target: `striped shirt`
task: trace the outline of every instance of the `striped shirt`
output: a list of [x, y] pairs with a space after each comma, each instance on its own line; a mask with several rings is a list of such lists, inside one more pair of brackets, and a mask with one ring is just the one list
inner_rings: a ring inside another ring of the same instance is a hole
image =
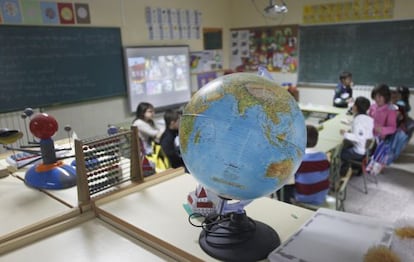
[[329, 172], [330, 164], [325, 153], [321, 152], [317, 152], [313, 150], [307, 149], [300, 166], [295, 176], [295, 197], [296, 201], [318, 205], [324, 203], [327, 194], [329, 189]]

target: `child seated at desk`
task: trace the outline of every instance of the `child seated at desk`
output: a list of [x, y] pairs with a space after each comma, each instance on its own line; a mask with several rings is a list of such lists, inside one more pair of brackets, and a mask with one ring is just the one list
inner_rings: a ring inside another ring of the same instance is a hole
[[[328, 193], [330, 185], [329, 180], [329, 174], [330, 164], [325, 153], [316, 150], [315, 147], [318, 141], [319, 133], [315, 126], [307, 125], [307, 143], [304, 155], [300, 166], [295, 175], [294, 185], [285, 185], [283, 193], [284, 201], [289, 203], [294, 202], [300, 202], [318, 205], [323, 204]], [[279, 192], [278, 196], [280, 196]]]
[[352, 107], [352, 111], [354, 118], [352, 122], [352, 126], [350, 132], [346, 132], [345, 130], [339, 130], [344, 137], [344, 141], [349, 141], [350, 146], [345, 146], [349, 143], [345, 143], [340, 155], [342, 161], [340, 171], [340, 175], [344, 177], [350, 166], [348, 160], [362, 160], [366, 152], [366, 143], [368, 139], [372, 139], [373, 137], [374, 119], [367, 115], [367, 112], [370, 107], [370, 101], [366, 98], [361, 96], [356, 98], [354, 105]]
[[158, 142], [163, 132], [156, 125], [153, 119], [155, 114], [153, 105], [146, 102], [142, 102], [138, 104], [136, 111], [136, 117], [133, 121], [133, 126], [138, 127], [139, 137], [142, 143], [144, 149], [145, 155], [151, 155], [153, 152], [152, 143], [153, 141]]
[[340, 81], [336, 87], [335, 90], [333, 101], [333, 105], [336, 107], [347, 108], [349, 103], [352, 102], [352, 92], [353, 94], [352, 85], [353, 85], [352, 80], [352, 73], [348, 72], [345, 71], [340, 74], [339, 79]]
[[371, 93], [371, 97], [375, 102], [370, 107], [368, 111], [368, 115], [374, 119], [374, 136], [378, 137], [381, 140], [385, 139], [389, 135], [391, 135], [395, 133], [397, 129], [397, 111], [391, 103], [391, 92], [389, 86], [385, 84], [382, 84], [375, 86]]
[[171, 110], [166, 110], [164, 114], [164, 119], [166, 128], [160, 139], [160, 144], [169, 161], [172, 168], [177, 168], [185, 165], [180, 155], [179, 148], [176, 142], [178, 136], [178, 132], [180, 119], [180, 115], [177, 111]]
[[395, 96], [394, 98], [395, 100], [391, 102], [396, 105], [398, 109], [397, 123], [397, 127], [404, 131], [408, 136], [408, 142], [411, 137], [412, 133], [414, 129], [414, 120], [408, 115], [411, 109], [411, 107], [409, 101], [410, 92], [408, 87], [404, 86], [398, 86], [394, 92]]
[[397, 130], [397, 119], [398, 111], [395, 106], [391, 102], [391, 91], [388, 85], [384, 84], [380, 84], [375, 86], [371, 93], [371, 97], [375, 102], [370, 107], [367, 114], [374, 119], [374, 135], [376, 139], [376, 146], [373, 154], [366, 168], [366, 171], [373, 175], [379, 174], [384, 166], [391, 163], [395, 156], [392, 146], [394, 137]]

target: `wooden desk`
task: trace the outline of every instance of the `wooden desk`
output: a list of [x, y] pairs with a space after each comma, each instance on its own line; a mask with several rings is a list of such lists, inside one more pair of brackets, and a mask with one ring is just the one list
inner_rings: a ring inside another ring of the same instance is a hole
[[319, 105], [307, 103], [308, 104], [299, 103], [299, 106], [302, 111], [317, 112], [327, 113], [336, 114], [341, 114], [347, 111], [347, 109], [324, 105]]
[[[34, 190], [41, 191], [47, 194], [66, 205], [70, 207], [78, 207], [77, 190], [77, 186], [72, 186], [74, 187], [64, 189], [54, 190], [41, 189], [41, 190], [34, 189]], [[22, 181], [24, 186], [27, 187], [24, 183], [24, 180], [26, 172], [30, 167], [30, 165], [21, 169], [20, 169], [12, 174], [17, 177]], [[0, 155], [0, 167], [5, 168], [9, 165], [5, 160], [12, 152], [8, 152]], [[61, 139], [63, 140], [56, 141], [54, 145], [64, 148], [69, 148], [69, 139]], [[74, 149], [72, 145], [72, 151], [68, 151], [64, 156], [69, 156], [74, 155]], [[66, 159], [65, 158], [64, 162], [69, 165], [74, 158]]]
[[[178, 255], [177, 259], [182, 260], [193, 260], [212, 261], [213, 259], [202, 250], [198, 244], [198, 240], [201, 229], [191, 226], [188, 221], [188, 215], [182, 206], [186, 202], [187, 194], [195, 189], [197, 184], [195, 180], [191, 175], [184, 174], [177, 177], [122, 197], [118, 199], [107, 199], [100, 203], [99, 201], [96, 203], [98, 216], [112, 224], [118, 227], [126, 229], [134, 234], [144, 236], [144, 240], [158, 242], [160, 249], [165, 244], [167, 247]], [[246, 209], [247, 215], [252, 218], [267, 224], [276, 230], [280, 237], [282, 242], [292, 235], [296, 230], [312, 216], [313, 211], [294, 206], [265, 197], [254, 200]]]
[[323, 127], [323, 129], [319, 131], [319, 139], [325, 139], [339, 141], [341, 144], [343, 140], [343, 135], [339, 134], [341, 129], [348, 130], [350, 127], [350, 125], [342, 123], [344, 119], [352, 119], [351, 117], [346, 115], [345, 113], [341, 113], [330, 119], [322, 123]]
[[42, 240], [25, 247], [3, 255], [1, 256], [2, 260], [11, 262], [40, 260], [44, 262], [53, 262], [57, 261], [61, 262], [84, 261], [144, 261], [172, 261], [172, 259], [126, 234], [98, 219], [95, 218], [85, 222]]
[[42, 223], [46, 222], [49, 218], [58, 217], [66, 213], [71, 211], [71, 208], [52, 198], [39, 190], [27, 187], [21, 179], [10, 175], [10, 176], [0, 179], [0, 190], [2, 198], [0, 202], [0, 219], [1, 223], [0, 232], [0, 243], [7, 240], [13, 235], [20, 235], [20, 232], [25, 232], [25, 230], [29, 230], [31, 226], [37, 227]]
[[[29, 187], [25, 184], [24, 179], [27, 168], [23, 168], [18, 170], [11, 175], [0, 179], [0, 189], [2, 200], [0, 203], [0, 220], [2, 224], [0, 228], [0, 244], [5, 243], [11, 240], [31, 233], [40, 229], [73, 217], [81, 213], [77, 207], [77, 199], [76, 186], [68, 189], [60, 190], [41, 190]], [[5, 168], [9, 165], [5, 159], [10, 153], [1, 154], [0, 168]]]
[[330, 152], [343, 142], [343, 137], [340, 133], [340, 129], [347, 129], [350, 127], [342, 123], [342, 119], [351, 119], [351, 117], [346, 115], [347, 109], [330, 106], [326, 106], [309, 104], [300, 104], [301, 111], [318, 112], [331, 114], [335, 114], [334, 117], [326, 121], [321, 124], [323, 128], [319, 132], [319, 136], [318, 143], [316, 147], [318, 151], [326, 152]]
[[[193, 227], [188, 223], [188, 215], [182, 206], [186, 202], [187, 194], [195, 189], [197, 184], [193, 177], [187, 174], [182, 174], [169, 180], [146, 187], [141, 188], [129, 194], [118, 197], [108, 196], [97, 201], [95, 212], [101, 219], [110, 223], [135, 237], [136, 244], [131, 247], [127, 244], [125, 250], [129, 250], [126, 256], [143, 246], [139, 239], [151, 244], [161, 251], [173, 256], [176, 260], [213, 260], [198, 246], [198, 240], [201, 229]], [[10, 232], [14, 237], [31, 233], [36, 229], [76, 217], [81, 215], [77, 205], [76, 187], [63, 190], [48, 190], [44, 192], [27, 187], [21, 179], [11, 176], [0, 180], [0, 189], [5, 196], [0, 207], [10, 212], [2, 212], [0, 216], [1, 221], [6, 224], [0, 233], [0, 248], [2, 241], [10, 240]], [[256, 200], [245, 208], [248, 216], [269, 225], [276, 230], [280, 237], [282, 242], [286, 240], [302, 226], [312, 215], [312, 211], [264, 197]], [[46, 250], [64, 238], [74, 242], [73, 247], [78, 246], [78, 241], [84, 247], [79, 256], [88, 258], [91, 254], [87, 250], [97, 250], [101, 238], [96, 239], [94, 235], [102, 229], [102, 220], [97, 222], [87, 222], [77, 225], [70, 230], [62, 229], [59, 234], [7, 254], [16, 261], [20, 260], [17, 253], [28, 254], [37, 250]], [[104, 256], [112, 254], [111, 247], [117, 245], [125, 237], [118, 234], [103, 233], [102, 239], [108, 238], [110, 245], [99, 250]], [[341, 143], [335, 137], [325, 138], [323, 134], [318, 145], [323, 151], [328, 151]], [[321, 110], [335, 113], [337, 109], [322, 107], [306, 107], [310, 110]], [[339, 132], [338, 126], [330, 123], [326, 132]], [[63, 260], [64, 255], [58, 259], [52, 255], [46, 261]], [[65, 247], [64, 252], [77, 253], [70, 248]], [[157, 256], [164, 256], [158, 251], [150, 252]], [[24, 169], [17, 174], [24, 179]], [[149, 258], [143, 260], [152, 260], [151, 254]], [[95, 241], [85, 241], [90, 238]]]

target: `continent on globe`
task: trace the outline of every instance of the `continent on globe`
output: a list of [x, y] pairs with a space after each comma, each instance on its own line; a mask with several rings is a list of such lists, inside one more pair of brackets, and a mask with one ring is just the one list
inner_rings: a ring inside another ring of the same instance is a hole
[[258, 75], [249, 73], [236, 73], [220, 77], [208, 83], [195, 94], [184, 109], [180, 125], [180, 142], [182, 157], [190, 173], [197, 179], [199, 183], [220, 196], [232, 199], [252, 199], [269, 194], [283, 186], [296, 171], [301, 162], [306, 144], [306, 127], [304, 118], [300, 109], [293, 97], [285, 90], [272, 81]]

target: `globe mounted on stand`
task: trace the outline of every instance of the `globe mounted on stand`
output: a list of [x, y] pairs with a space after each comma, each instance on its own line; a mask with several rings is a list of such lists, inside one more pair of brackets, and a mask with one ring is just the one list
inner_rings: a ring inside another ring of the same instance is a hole
[[[274, 82], [255, 74], [245, 73], [236, 73], [220, 77], [210, 82], [198, 91], [184, 109], [180, 124], [180, 143], [182, 156], [187, 168], [200, 184], [225, 199], [246, 200], [257, 198], [271, 194], [283, 186], [295, 173], [301, 162], [306, 147], [306, 127], [304, 118], [297, 103], [289, 93]], [[265, 224], [248, 218], [244, 212], [234, 214], [230, 214], [223, 228], [216, 224], [201, 233], [200, 244], [204, 251], [212, 256], [226, 261], [247, 260], [258, 260], [266, 258], [269, 253], [280, 244], [279, 238], [274, 230]]]

